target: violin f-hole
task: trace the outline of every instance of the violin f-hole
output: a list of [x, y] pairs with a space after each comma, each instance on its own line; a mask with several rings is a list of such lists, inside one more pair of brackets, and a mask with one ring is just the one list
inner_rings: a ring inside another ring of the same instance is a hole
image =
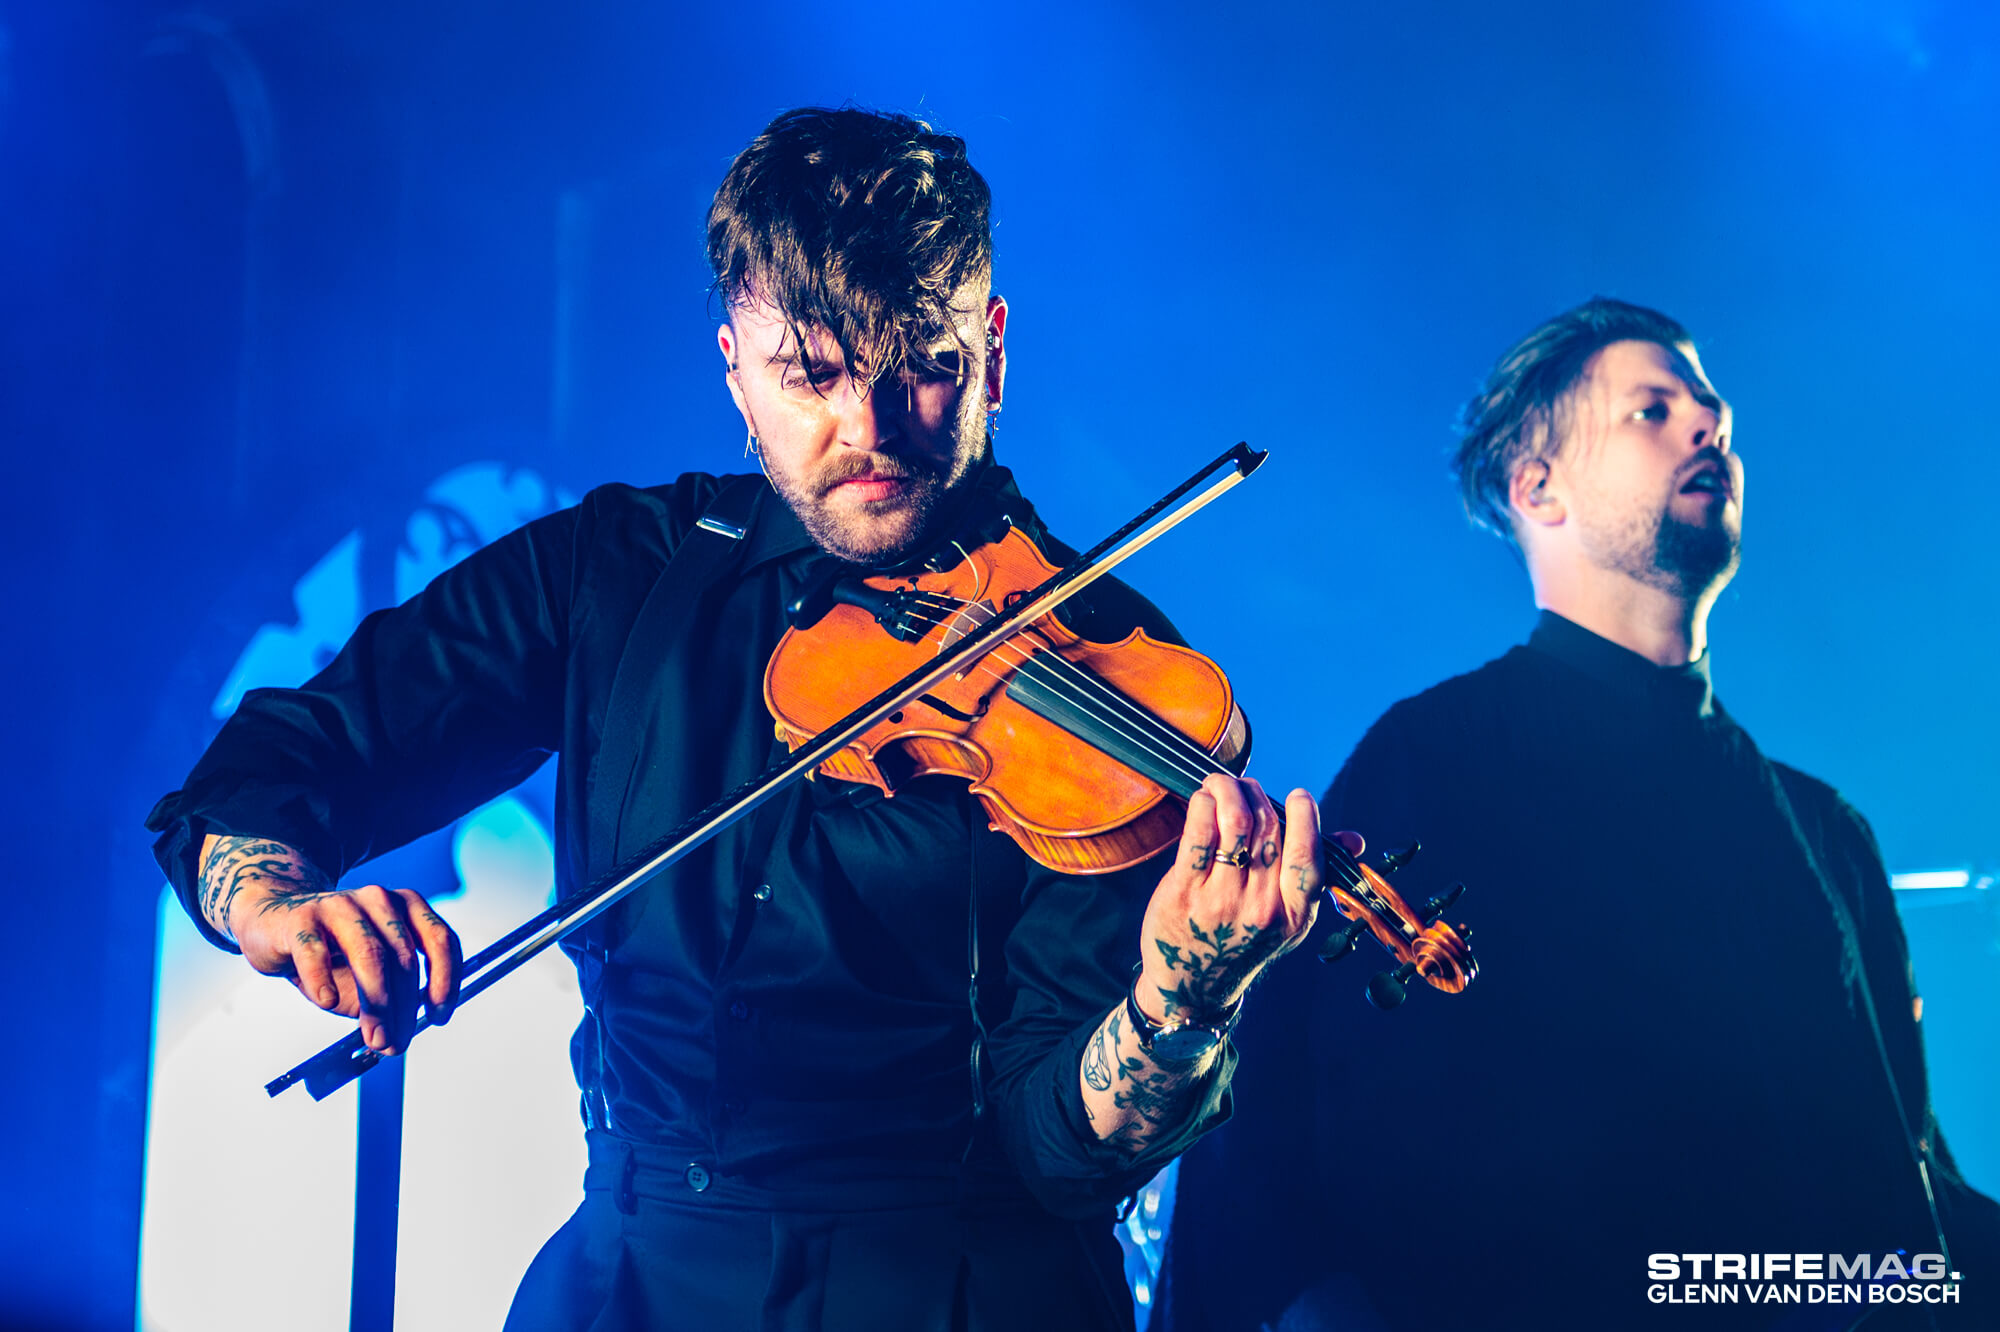
[[986, 698], [982, 698], [979, 710], [973, 713], [963, 712], [929, 693], [919, 696], [916, 702], [923, 704], [960, 723], [970, 723], [985, 715], [990, 704]]

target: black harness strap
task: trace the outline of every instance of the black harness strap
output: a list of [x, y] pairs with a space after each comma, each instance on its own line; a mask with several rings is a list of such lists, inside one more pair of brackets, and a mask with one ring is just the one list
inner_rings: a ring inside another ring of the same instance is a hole
[[[617, 846], [645, 731], [649, 680], [688, 623], [701, 596], [717, 584], [737, 565], [764, 481], [761, 476], [740, 476], [725, 482], [698, 523], [676, 547], [645, 600], [620, 657], [606, 711], [600, 746], [592, 761], [588, 790], [592, 822], [612, 837], [611, 860], [617, 861], [621, 848]], [[579, 964], [580, 988], [593, 1020], [580, 1033], [589, 1045], [578, 1065], [589, 1070], [583, 1099], [585, 1123], [594, 1129], [609, 1127], [601, 1086], [603, 1037], [600, 1005], [612, 918], [625, 916], [616, 909], [583, 928]], [[604, 801], [615, 802], [609, 821], [596, 817]]]
[[648, 595], [622, 651], [606, 711], [599, 750], [593, 760], [590, 799], [594, 816], [604, 801], [615, 800], [618, 814], [608, 822], [613, 839], [609, 858], [616, 862], [624, 850], [618, 843], [624, 811], [647, 723], [648, 687], [652, 676], [690, 620], [700, 598], [733, 568], [741, 554], [741, 539], [747, 534], [758, 493], [766, 487], [762, 477], [736, 477], [722, 487], [703, 516], [678, 545]]

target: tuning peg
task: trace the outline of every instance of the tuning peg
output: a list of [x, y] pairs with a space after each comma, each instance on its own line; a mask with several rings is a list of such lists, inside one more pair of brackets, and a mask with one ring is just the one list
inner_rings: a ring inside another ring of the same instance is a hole
[[1425, 926], [1432, 924], [1460, 898], [1465, 890], [1465, 885], [1461, 882], [1452, 884], [1443, 892], [1429, 899], [1419, 911], [1419, 917]]
[[1387, 1011], [1400, 1006], [1407, 996], [1406, 984], [1416, 973], [1415, 963], [1404, 963], [1392, 972], [1377, 973], [1367, 983], [1365, 994], [1371, 1004], [1380, 1010]]
[[1415, 858], [1421, 848], [1421, 843], [1416, 840], [1399, 850], [1382, 852], [1378, 859], [1381, 872], [1388, 874], [1394, 873], [1402, 868]]
[[1365, 919], [1346, 921], [1342, 928], [1332, 931], [1323, 943], [1317, 955], [1320, 962], [1329, 963], [1340, 959], [1353, 950], [1359, 939], [1369, 931]]

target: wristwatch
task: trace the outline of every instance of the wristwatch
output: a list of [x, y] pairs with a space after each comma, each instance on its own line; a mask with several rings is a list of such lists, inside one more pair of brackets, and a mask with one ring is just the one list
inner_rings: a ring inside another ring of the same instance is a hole
[[1193, 1065], [1224, 1042], [1239, 1020], [1243, 1005], [1241, 996], [1211, 1025], [1170, 1018], [1166, 1023], [1155, 1022], [1143, 1009], [1137, 1000], [1137, 985], [1143, 973], [1141, 966], [1134, 969], [1134, 980], [1125, 997], [1127, 1019], [1142, 1048], [1155, 1063], [1167, 1067], [1179, 1068]]

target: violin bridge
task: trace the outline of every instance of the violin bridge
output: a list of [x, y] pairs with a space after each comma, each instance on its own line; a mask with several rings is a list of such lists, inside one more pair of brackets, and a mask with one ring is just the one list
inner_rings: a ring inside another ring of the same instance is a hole
[[[995, 608], [989, 602], [975, 601], [962, 603], [950, 617], [943, 621], [943, 630], [938, 649], [940, 655], [998, 616]], [[958, 678], [963, 679], [975, 666], [969, 665], [966, 671], [960, 672]]]

